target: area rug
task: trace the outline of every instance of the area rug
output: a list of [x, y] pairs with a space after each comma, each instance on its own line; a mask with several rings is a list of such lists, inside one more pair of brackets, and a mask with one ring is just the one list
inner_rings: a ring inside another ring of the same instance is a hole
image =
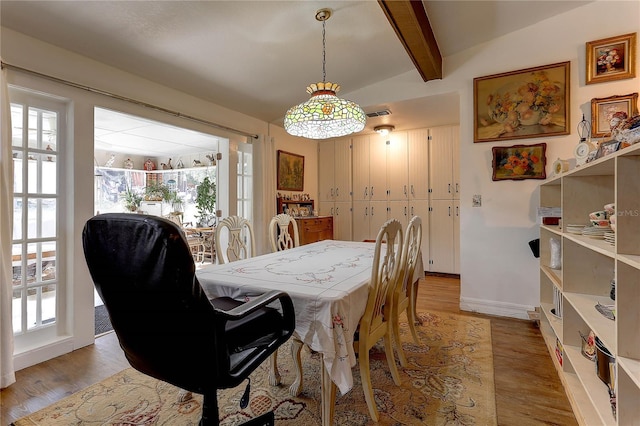
[[[388, 369], [382, 344], [371, 349], [372, 382], [381, 425], [497, 425], [496, 417], [490, 320], [446, 313], [430, 312], [418, 314], [422, 324], [417, 327], [422, 345], [414, 344], [406, 322], [401, 327], [403, 346], [409, 365], [400, 371], [402, 383], [399, 387], [394, 384]], [[194, 394], [193, 398], [182, 402], [178, 398], [179, 388], [151, 378], [129, 368], [35, 413], [16, 421], [14, 426], [99, 425], [197, 425], [201, 412], [202, 396]], [[278, 363], [283, 383], [279, 386], [270, 386], [268, 382], [268, 362], [264, 363], [251, 377], [251, 399], [247, 409], [241, 409], [238, 404], [246, 385], [218, 392], [222, 426], [235, 426], [268, 411], [274, 411], [277, 425], [321, 425], [320, 410], [320, 356], [305, 349], [302, 354], [304, 375], [303, 392], [297, 397], [291, 397], [287, 390], [294, 377], [289, 349], [287, 344], [280, 348]], [[353, 426], [374, 424], [370, 419], [356, 366], [353, 370], [355, 383], [351, 391], [337, 398], [335, 410], [335, 424]]]

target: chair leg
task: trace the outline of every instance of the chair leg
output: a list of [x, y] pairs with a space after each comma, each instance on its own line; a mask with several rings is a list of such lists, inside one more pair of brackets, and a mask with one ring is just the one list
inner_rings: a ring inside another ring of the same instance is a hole
[[418, 281], [410, 284], [408, 289], [409, 299], [409, 303], [407, 309], [407, 317], [409, 326], [414, 340], [416, 344], [421, 344], [420, 340], [417, 333], [416, 324], [421, 324], [421, 321], [417, 318], [416, 307], [417, 293], [418, 285]]
[[383, 338], [385, 348], [386, 356], [390, 371], [395, 384], [399, 386], [401, 385], [401, 381], [400, 377], [395, 361], [393, 349], [393, 341], [390, 328]]
[[399, 325], [400, 319], [399, 317], [401, 312], [396, 308], [393, 313], [393, 319], [390, 323], [391, 331], [392, 338], [395, 344], [397, 351], [398, 357], [401, 367], [406, 367], [407, 363], [407, 359], [404, 353], [400, 336], [400, 329]]
[[366, 402], [368, 407], [371, 418], [374, 422], [378, 422], [379, 418], [377, 410], [371, 381], [369, 357], [369, 350], [362, 345], [361, 345], [358, 351], [359, 355], [359, 365], [362, 385]]
[[219, 417], [217, 395], [216, 391], [203, 395], [203, 401], [202, 416], [198, 426], [220, 426]]

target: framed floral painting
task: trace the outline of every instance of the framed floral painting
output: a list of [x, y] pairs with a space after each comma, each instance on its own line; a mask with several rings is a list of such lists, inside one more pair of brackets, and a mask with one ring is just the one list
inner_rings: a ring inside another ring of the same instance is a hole
[[593, 98], [591, 101], [592, 116], [591, 117], [592, 122], [591, 137], [596, 138], [610, 136], [611, 132], [611, 122], [616, 113], [625, 113], [628, 118], [638, 114], [638, 109], [637, 105], [638, 97], [638, 92], [626, 95], [620, 95], [603, 98]]
[[569, 108], [570, 61], [481, 77], [474, 78], [474, 143], [482, 142], [566, 135], [570, 133]]
[[302, 191], [304, 188], [304, 156], [280, 150], [277, 150], [277, 190]]
[[586, 43], [586, 84], [591, 84], [622, 79], [635, 78], [635, 72], [636, 32], [624, 35], [597, 40]]
[[531, 145], [517, 145], [506, 147], [492, 147], [492, 153], [493, 159], [492, 164], [493, 172], [492, 177], [492, 181], [509, 180], [540, 179], [546, 179], [546, 143]]

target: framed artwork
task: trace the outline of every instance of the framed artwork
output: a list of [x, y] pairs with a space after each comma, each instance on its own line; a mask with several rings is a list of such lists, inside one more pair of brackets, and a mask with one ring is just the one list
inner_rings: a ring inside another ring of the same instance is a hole
[[474, 78], [474, 143], [483, 142], [563, 135], [570, 134], [569, 109], [570, 61], [482, 77]]
[[620, 147], [621, 142], [613, 140], [613, 141], [604, 142], [600, 144], [595, 158], [601, 158], [612, 153], [616, 152]]
[[635, 78], [635, 72], [636, 32], [624, 35], [597, 40], [586, 43], [586, 84], [591, 84], [630, 78]]
[[638, 93], [633, 93], [628, 95], [614, 96], [603, 98], [593, 98], [591, 101], [591, 114], [592, 125], [591, 136], [594, 138], [604, 137], [610, 135], [611, 131], [611, 121], [614, 115], [619, 112], [625, 112], [629, 118], [638, 114], [638, 109], [637, 105], [638, 97]]
[[492, 153], [493, 159], [492, 164], [493, 172], [492, 177], [492, 181], [509, 180], [538, 179], [546, 179], [546, 143], [531, 145], [517, 145], [506, 147], [492, 147]]
[[277, 154], [277, 190], [302, 191], [304, 187], [304, 156], [299, 155], [284, 151], [278, 149]]

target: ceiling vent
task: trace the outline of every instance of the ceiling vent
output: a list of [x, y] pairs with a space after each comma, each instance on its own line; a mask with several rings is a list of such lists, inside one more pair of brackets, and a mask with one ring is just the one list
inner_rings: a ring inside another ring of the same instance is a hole
[[367, 117], [371, 118], [373, 117], [386, 116], [391, 114], [391, 111], [390, 111], [386, 109], [384, 110], [383, 110], [375, 112], [366, 113]]

